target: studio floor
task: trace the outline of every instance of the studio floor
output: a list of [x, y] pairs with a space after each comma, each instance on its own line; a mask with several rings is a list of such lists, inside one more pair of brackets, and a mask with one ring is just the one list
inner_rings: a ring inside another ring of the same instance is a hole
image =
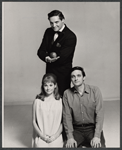
[[[10, 148], [27, 148], [31, 147], [32, 129], [32, 105], [27, 105], [27, 104], [25, 105], [6, 105], [4, 108], [4, 127], [3, 142], [3, 146], [1, 147]], [[119, 148], [120, 146], [120, 101], [116, 100], [118, 101], [104, 101], [104, 108], [105, 112], [104, 127], [103, 127], [105, 139], [106, 139], [106, 147], [109, 148]]]

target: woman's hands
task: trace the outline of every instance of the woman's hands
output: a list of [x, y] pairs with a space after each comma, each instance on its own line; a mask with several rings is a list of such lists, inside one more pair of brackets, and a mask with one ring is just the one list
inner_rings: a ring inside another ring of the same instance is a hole
[[49, 137], [48, 135], [44, 135], [40, 137], [43, 141], [47, 142], [47, 141]]
[[56, 141], [56, 136], [54, 135], [50, 136], [46, 135], [41, 139], [47, 143], [50, 143], [54, 141], [55, 139]]
[[47, 139], [47, 143], [50, 143], [54, 141], [55, 139], [56, 141], [56, 139], [55, 135], [51, 135], [53, 136], [49, 136], [48, 141]]

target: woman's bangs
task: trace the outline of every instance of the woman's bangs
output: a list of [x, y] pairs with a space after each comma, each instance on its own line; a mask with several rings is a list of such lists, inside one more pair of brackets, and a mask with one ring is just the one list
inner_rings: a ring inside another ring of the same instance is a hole
[[49, 76], [45, 78], [43, 83], [54, 83], [55, 85], [55, 83], [54, 79], [50, 76]]

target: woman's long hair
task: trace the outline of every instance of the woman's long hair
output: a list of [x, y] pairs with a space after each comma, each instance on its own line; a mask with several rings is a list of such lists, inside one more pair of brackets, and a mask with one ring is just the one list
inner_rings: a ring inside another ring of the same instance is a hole
[[59, 100], [61, 97], [59, 93], [57, 81], [57, 79], [55, 75], [51, 73], [48, 73], [44, 75], [42, 79], [41, 93], [36, 96], [36, 98], [41, 99], [43, 101], [45, 100], [43, 99], [47, 96], [46, 95], [44, 88], [44, 84], [46, 83], [50, 83], [48, 82], [54, 83], [55, 86], [56, 84], [56, 88], [54, 90], [54, 95], [56, 100]]

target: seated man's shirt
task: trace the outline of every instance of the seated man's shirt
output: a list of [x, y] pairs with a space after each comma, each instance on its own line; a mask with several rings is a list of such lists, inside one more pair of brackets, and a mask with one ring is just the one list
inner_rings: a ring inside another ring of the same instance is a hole
[[84, 91], [82, 95], [79, 94], [77, 90], [73, 87], [65, 91], [63, 97], [63, 122], [64, 126], [67, 136], [68, 139], [73, 138], [73, 130], [74, 132], [73, 126], [77, 125], [88, 124], [93, 123], [95, 126], [95, 132], [94, 137], [96, 137], [100, 138], [100, 136], [103, 126], [104, 115], [103, 110], [103, 102], [102, 95], [98, 87], [85, 84], [84, 85]]

